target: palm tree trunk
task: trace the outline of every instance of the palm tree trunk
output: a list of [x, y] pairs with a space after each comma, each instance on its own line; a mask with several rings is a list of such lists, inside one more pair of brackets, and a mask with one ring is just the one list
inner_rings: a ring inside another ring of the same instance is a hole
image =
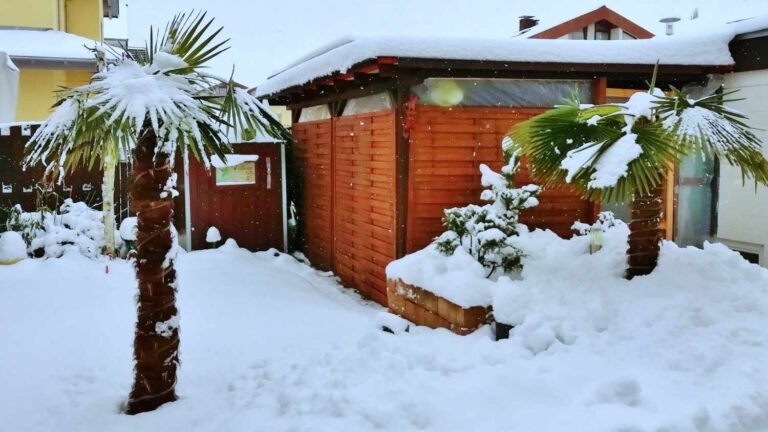
[[660, 225], [662, 219], [664, 206], [664, 183], [663, 179], [659, 185], [652, 189], [649, 194], [634, 198], [631, 204], [631, 213], [629, 225], [630, 231], [628, 242], [629, 246], [627, 251], [628, 263], [625, 275], [626, 279], [631, 279], [636, 276], [647, 275], [656, 267], [658, 259], [661, 241], [663, 237], [663, 231]]
[[109, 145], [104, 153], [103, 168], [102, 195], [102, 207], [104, 231], [104, 236], [103, 253], [111, 257], [115, 256], [115, 230], [114, 197], [115, 171], [116, 170], [117, 158]]
[[168, 155], [156, 152], [158, 143], [152, 128], [145, 126], [133, 153], [133, 169], [132, 208], [137, 215], [136, 272], [138, 283], [138, 295], [137, 320], [134, 345], [135, 373], [134, 383], [127, 405], [127, 414], [134, 414], [153, 410], [165, 403], [176, 400], [175, 388], [178, 359], [179, 336], [177, 310], [175, 303], [176, 277], [173, 258], [170, 254], [172, 244], [171, 227], [173, 208], [172, 197], [168, 193], [161, 199], [161, 194], [172, 172]]

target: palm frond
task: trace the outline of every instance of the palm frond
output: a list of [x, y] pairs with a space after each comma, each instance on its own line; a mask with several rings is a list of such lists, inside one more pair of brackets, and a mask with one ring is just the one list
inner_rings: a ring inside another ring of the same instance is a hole
[[[140, 64], [130, 58], [124, 59], [94, 75], [89, 84], [64, 91], [62, 100], [54, 107], [53, 113], [28, 143], [27, 163], [42, 163], [54, 170], [64, 172], [78, 166], [94, 166], [106, 152], [118, 147], [123, 154], [129, 154], [139, 134], [148, 128], [154, 130], [159, 142], [157, 151], [173, 155], [178, 148], [207, 163], [213, 155], [223, 158], [231, 152], [230, 139], [246, 129], [256, 130], [283, 140], [290, 140], [290, 134], [273, 116], [267, 107], [243, 90], [234, 88], [234, 82], [203, 73], [205, 63], [225, 51], [227, 40], [217, 41], [222, 29], [212, 27], [213, 19], [208, 19], [204, 12], [176, 15], [161, 33], [152, 29], [149, 36], [147, 63]], [[223, 97], [211, 93], [211, 87], [222, 82], [227, 90]]]
[[[632, 120], [631, 130], [627, 130], [624, 107], [617, 104], [585, 106], [573, 103], [554, 109], [516, 125], [510, 133], [510, 137], [521, 146], [524, 155], [528, 157], [532, 177], [547, 187], [560, 186], [570, 184], [577, 186], [587, 198], [608, 201], [627, 201], [636, 193], [646, 193], [659, 184], [668, 163], [679, 160], [682, 154], [668, 137], [668, 131], [654, 122]], [[625, 158], [620, 154], [638, 146], [640, 150]], [[602, 178], [608, 172], [609, 184]]]
[[743, 181], [750, 177], [757, 183], [768, 184], [768, 163], [762, 153], [762, 143], [746, 123], [747, 117], [743, 114], [727, 107], [725, 103], [740, 100], [728, 97], [737, 91], [713, 95], [697, 100], [689, 100], [679, 89], [673, 88], [673, 96], [658, 98], [659, 114], [665, 127], [676, 141], [676, 145], [686, 149], [688, 153], [703, 154], [708, 157], [716, 156], [741, 169]]

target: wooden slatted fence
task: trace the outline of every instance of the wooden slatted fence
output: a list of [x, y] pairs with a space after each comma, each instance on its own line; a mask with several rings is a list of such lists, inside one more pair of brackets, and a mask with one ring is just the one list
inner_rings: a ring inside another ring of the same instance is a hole
[[[443, 231], [441, 220], [445, 208], [465, 206], [470, 203], [481, 203], [479, 197], [482, 190], [478, 166], [483, 163], [498, 171], [503, 163], [501, 145], [502, 139], [513, 125], [541, 113], [544, 109], [520, 108], [472, 107], [442, 107], [419, 105], [410, 135], [409, 196], [408, 204], [407, 251], [411, 253], [424, 247]], [[521, 221], [533, 228], [549, 228], [561, 236], [568, 237], [572, 234], [570, 228], [575, 220], [587, 221], [593, 219], [593, 204], [581, 198], [575, 189], [565, 187], [543, 191], [539, 206], [522, 214]], [[527, 168], [524, 163], [516, 178], [517, 185], [533, 183]]]

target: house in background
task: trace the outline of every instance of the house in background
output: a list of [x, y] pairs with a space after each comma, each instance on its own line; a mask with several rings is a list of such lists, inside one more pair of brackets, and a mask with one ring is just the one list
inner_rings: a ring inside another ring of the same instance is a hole
[[541, 22], [532, 16], [521, 16], [518, 37], [537, 39], [599, 40], [628, 40], [653, 38], [654, 34], [614, 11], [606, 6], [603, 6], [566, 21], [553, 23]]
[[[652, 35], [604, 7], [566, 23], [550, 36], [560, 39], [589, 27], [613, 26], [637, 39], [613, 41], [587, 40], [549, 40], [540, 38], [478, 39], [398, 37], [343, 38], [283, 70], [258, 87], [257, 94], [292, 110], [296, 163], [303, 174], [304, 194], [298, 205], [305, 236], [305, 252], [315, 266], [333, 271], [347, 284], [380, 303], [386, 303], [385, 266], [394, 259], [423, 248], [441, 231], [442, 210], [478, 201], [481, 189], [478, 164], [485, 163], [498, 170], [502, 163], [500, 140], [514, 124], [542, 112], [576, 93], [582, 101], [600, 102], [625, 100], [634, 92], [647, 90], [646, 83], [659, 60], [659, 85], [704, 82], [708, 74], [730, 71], [732, 63], [726, 40], [714, 34], [689, 38], [644, 39]], [[601, 205], [583, 200], [577, 192], [565, 186], [544, 192], [540, 206], [523, 214], [522, 221], [532, 227], [548, 228], [566, 237], [574, 220], [591, 221]], [[667, 187], [667, 235], [673, 238], [674, 180]], [[516, 179], [523, 184], [531, 179], [524, 168]], [[529, 18], [524, 16], [521, 25], [525, 31]]]
[[[717, 240], [740, 252], [746, 258], [752, 262], [768, 267], [768, 188], [759, 185], [756, 190], [752, 182], [743, 183], [739, 170], [730, 166], [726, 163], [719, 163], [719, 180], [714, 184], [716, 217], [714, 224]], [[749, 116], [749, 124], [757, 129], [756, 133], [763, 143], [764, 153], [768, 158], [768, 65], [768, 17], [758, 17], [730, 24], [736, 26], [749, 27], [747, 31], [740, 32], [730, 44], [731, 53], [735, 61], [733, 73], [724, 75], [724, 83], [726, 90], [741, 89], [734, 97], [745, 98], [729, 105]]]
[[115, 0], [24, 0], [22, 8], [17, 1], [0, 1], [0, 52], [5, 52], [20, 70], [15, 121], [41, 121], [47, 117], [51, 106], [56, 101], [54, 93], [62, 87], [71, 87], [87, 83], [96, 69], [95, 56], [85, 47], [94, 47], [102, 38], [102, 17], [113, 16], [117, 13]]

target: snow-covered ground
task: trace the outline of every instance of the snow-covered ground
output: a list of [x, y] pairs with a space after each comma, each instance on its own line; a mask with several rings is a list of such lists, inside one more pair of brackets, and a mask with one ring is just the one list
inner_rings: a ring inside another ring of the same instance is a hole
[[[419, 430], [452, 431], [757, 431], [768, 424], [768, 271], [745, 263], [726, 249], [684, 250], [665, 243], [658, 277], [640, 278], [617, 288], [621, 294], [575, 300], [570, 297], [594, 295], [588, 288], [544, 302], [544, 295], [526, 297], [513, 292], [527, 306], [552, 303], [547, 313], [587, 300], [589, 309], [523, 318], [519, 331], [508, 341], [493, 342], [488, 327], [464, 338], [445, 331], [414, 328], [410, 333], [394, 335], [378, 331], [375, 324], [380, 308], [344, 291], [330, 276], [319, 273], [285, 255], [252, 253], [225, 245], [221, 249], [183, 254], [179, 258], [182, 359], [178, 385], [179, 401], [138, 416], [121, 415], [118, 408], [129, 392], [134, 314], [132, 269], [125, 261], [98, 262], [73, 254], [50, 260], [27, 260], [0, 270], [0, 431], [312, 431]], [[731, 269], [698, 291], [684, 284], [715, 275], [718, 268]], [[540, 252], [554, 260], [568, 260], [568, 248]], [[647, 289], [651, 293], [630, 304], [632, 289]], [[546, 271], [541, 260], [528, 266], [530, 272]], [[542, 282], [556, 283], [558, 278], [552, 273], [538, 277]], [[530, 348], [543, 339], [550, 344], [541, 351]], [[699, 278], [685, 278], [686, 270], [702, 273]], [[685, 288], [676, 296], [669, 283]], [[572, 283], [585, 284], [586, 274]], [[555, 323], [555, 316], [573, 321]], [[659, 349], [641, 351], [654, 343]]]

